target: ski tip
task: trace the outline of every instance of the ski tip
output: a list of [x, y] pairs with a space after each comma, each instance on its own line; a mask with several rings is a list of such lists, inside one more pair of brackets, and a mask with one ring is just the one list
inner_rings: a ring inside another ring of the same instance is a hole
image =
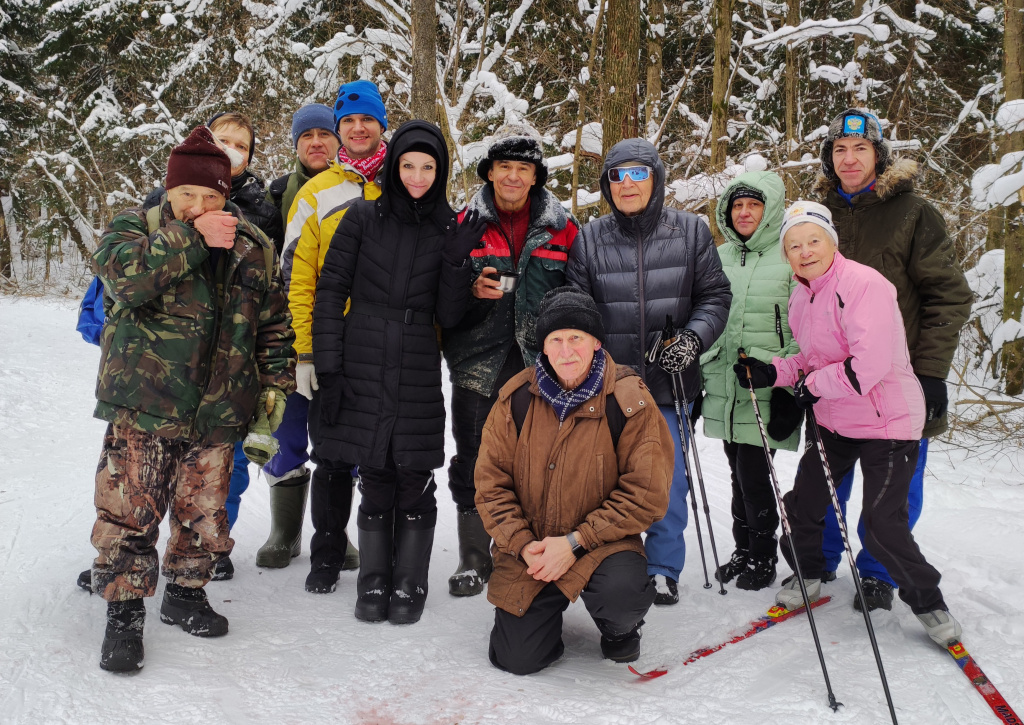
[[640, 672], [631, 665], [628, 665], [629, 671], [643, 680], [653, 679], [667, 674], [667, 669], [654, 669], [647, 672]]

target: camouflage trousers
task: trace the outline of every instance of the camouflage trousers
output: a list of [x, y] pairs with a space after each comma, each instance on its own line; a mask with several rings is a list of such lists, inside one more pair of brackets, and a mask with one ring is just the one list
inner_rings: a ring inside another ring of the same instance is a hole
[[160, 523], [169, 511], [170, 534], [163, 561], [163, 575], [176, 584], [193, 588], [203, 587], [210, 579], [215, 561], [231, 552], [233, 546], [224, 505], [228, 493], [234, 446], [230, 444], [213, 445], [170, 439], [124, 427], [108, 425], [95, 479], [95, 504], [98, 516], [92, 532], [92, 545], [99, 551], [92, 570], [93, 590], [109, 602], [154, 596], [158, 578], [158, 557], [156, 549]]

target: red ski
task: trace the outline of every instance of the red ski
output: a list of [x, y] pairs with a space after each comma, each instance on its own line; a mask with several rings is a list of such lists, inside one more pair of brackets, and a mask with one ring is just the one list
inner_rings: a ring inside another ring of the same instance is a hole
[[[777, 605], [771, 607], [766, 614], [751, 622], [745, 631], [718, 645], [694, 650], [682, 664], [683, 667], [722, 649], [728, 645], [737, 643], [777, 624], [799, 615], [805, 611], [805, 606], [790, 611]], [[629, 666], [629, 670], [634, 674], [645, 680], [659, 677], [666, 674], [668, 670], [664, 667], [642, 673]], [[816, 608], [830, 601], [831, 597], [826, 596], [812, 603], [811, 607]]]
[[961, 643], [957, 642], [948, 646], [948, 651], [960, 668], [989, 705], [1001, 722], [1007, 725], [1024, 725], [1024, 721], [1015, 713]]

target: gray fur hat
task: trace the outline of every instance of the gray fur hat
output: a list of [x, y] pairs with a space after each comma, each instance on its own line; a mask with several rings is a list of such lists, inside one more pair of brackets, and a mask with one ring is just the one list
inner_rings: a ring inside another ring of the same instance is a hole
[[544, 296], [540, 304], [536, 325], [536, 337], [538, 344], [542, 346], [546, 337], [556, 330], [569, 329], [582, 330], [604, 343], [605, 331], [602, 318], [593, 299], [588, 295], [573, 286], [563, 286], [549, 290]]
[[478, 164], [478, 175], [485, 182], [489, 182], [488, 173], [494, 161], [503, 160], [520, 161], [534, 164], [536, 171], [536, 182], [530, 193], [536, 193], [545, 187], [548, 171], [543, 157], [542, 140], [538, 132], [526, 123], [510, 123], [499, 128], [495, 133], [487, 154]]
[[879, 119], [864, 108], [851, 108], [844, 111], [833, 119], [821, 147], [820, 156], [822, 171], [826, 177], [835, 182], [839, 182], [832, 159], [832, 154], [835, 140], [850, 137], [859, 137], [864, 138], [873, 144], [876, 154], [876, 176], [880, 176], [892, 164], [891, 149], [889, 142], [883, 138]]

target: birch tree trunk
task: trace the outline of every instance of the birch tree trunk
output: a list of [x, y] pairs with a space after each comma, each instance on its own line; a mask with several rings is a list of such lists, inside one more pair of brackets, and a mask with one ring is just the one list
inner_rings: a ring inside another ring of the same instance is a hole
[[437, 108], [437, 72], [436, 67], [437, 21], [434, 0], [412, 0], [411, 17], [412, 53], [412, 78], [411, 111], [414, 118], [436, 123], [438, 119]]
[[[714, 32], [714, 55], [711, 127], [711, 174], [724, 170], [728, 149], [727, 121], [728, 117], [728, 91], [730, 68], [732, 20], [732, 0], [715, 0], [712, 25]], [[717, 228], [715, 213], [717, 198], [712, 198], [709, 205], [709, 217], [711, 230], [717, 246], [725, 241]]]

